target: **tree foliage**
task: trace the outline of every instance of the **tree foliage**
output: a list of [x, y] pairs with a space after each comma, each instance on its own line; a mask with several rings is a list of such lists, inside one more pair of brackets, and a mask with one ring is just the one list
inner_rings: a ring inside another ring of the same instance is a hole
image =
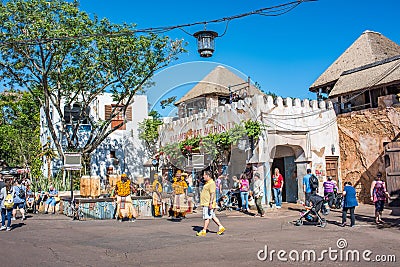
[[148, 112], [150, 117], [139, 123], [139, 138], [143, 140], [145, 143], [147, 148], [150, 152], [151, 156], [155, 154], [157, 151], [157, 144], [159, 135], [158, 131], [158, 127], [163, 124], [163, 122], [161, 118], [160, 119], [161, 116], [158, 112], [153, 110], [154, 111]]
[[25, 167], [30, 166], [31, 169], [37, 176], [40, 172], [40, 167], [41, 163], [37, 156], [40, 152], [41, 147], [39, 137], [40, 132], [39, 125], [39, 106], [28, 92], [22, 92], [14, 90], [10, 90], [0, 93], [0, 159], [6, 160], [7, 163], [11, 166], [18, 166]]
[[[173, 41], [168, 38], [149, 33], [140, 35], [135, 32], [135, 25], [127, 24], [114, 24], [106, 19], [92, 18], [80, 9], [77, 1], [69, 2], [58, 0], [10, 0], [0, 5], [1, 30], [0, 35], [0, 80], [10, 87], [27, 89], [43, 109], [49, 133], [61, 158], [65, 149], [79, 151], [87, 156], [92, 152], [113, 132], [123, 125], [126, 120], [111, 128], [112, 119], [121, 115], [124, 119], [128, 107], [134, 100], [134, 95], [139, 91], [145, 89], [155, 71], [169, 64], [182, 50], [181, 41]], [[87, 114], [88, 109], [96, 101], [97, 97], [107, 91], [112, 93], [114, 102], [121, 107], [114, 109], [109, 117], [102, 120], [92, 114]], [[67, 127], [63, 106], [80, 105], [80, 117], [90, 124], [90, 132], [87, 139], [79, 139], [80, 120]], [[60, 117], [59, 125], [51, 118]], [[61, 137], [57, 134], [56, 127], [60, 127]], [[62, 139], [66, 140], [66, 147], [62, 147]]]

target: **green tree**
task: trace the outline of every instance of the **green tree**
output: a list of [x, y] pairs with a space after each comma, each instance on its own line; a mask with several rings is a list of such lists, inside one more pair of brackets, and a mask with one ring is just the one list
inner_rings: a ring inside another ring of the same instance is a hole
[[153, 110], [149, 112], [149, 114], [150, 118], [148, 118], [143, 121], [139, 123], [139, 138], [145, 142], [147, 148], [150, 153], [151, 157], [152, 156], [156, 153], [158, 148], [157, 144], [159, 135], [158, 131], [158, 127], [163, 124], [163, 122], [161, 118], [161, 116], [157, 111]]
[[41, 148], [39, 136], [40, 131], [39, 126], [39, 106], [28, 92], [22, 92], [15, 90], [6, 90], [0, 94], [0, 159], [4, 159], [9, 165], [25, 167], [29, 166], [35, 175], [40, 175], [41, 171], [40, 172], [41, 160], [37, 157]]
[[[155, 71], [167, 65], [183, 51], [181, 40], [172, 42], [169, 38], [150, 33], [142, 34], [135, 32], [135, 25], [127, 24], [114, 24], [106, 19], [91, 18], [88, 14], [80, 10], [77, 1], [69, 2], [58, 0], [10, 0], [0, 5], [1, 30], [0, 35], [0, 78], [6, 85], [28, 89], [43, 109], [48, 129], [60, 157], [63, 161], [62, 139], [66, 140], [68, 150], [83, 152], [83, 159], [89, 159], [90, 154], [113, 132], [122, 126], [126, 121], [112, 127], [111, 122], [117, 115], [126, 118], [127, 107], [134, 101], [134, 95], [139, 91], [145, 89]], [[107, 91], [111, 92], [118, 108], [113, 109], [109, 117], [99, 121], [90, 116], [87, 112], [97, 97]], [[80, 108], [79, 121], [67, 127], [63, 107], [78, 104]], [[82, 120], [88, 121], [91, 127], [88, 138], [79, 138], [79, 130]], [[51, 119], [58, 115], [61, 121], [59, 126]], [[56, 130], [57, 125], [63, 136], [58, 135]], [[38, 89], [39, 94], [33, 89]]]

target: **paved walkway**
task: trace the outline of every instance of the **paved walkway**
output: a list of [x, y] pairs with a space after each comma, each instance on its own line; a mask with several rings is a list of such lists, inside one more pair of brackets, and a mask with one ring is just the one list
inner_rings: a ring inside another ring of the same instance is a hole
[[[400, 242], [400, 217], [390, 215], [390, 210], [385, 210], [384, 217], [388, 223], [379, 227], [373, 224], [373, 206], [363, 205], [356, 209], [357, 219], [357, 228], [339, 227], [341, 212], [333, 210], [327, 217], [328, 227], [322, 228], [311, 225], [295, 226], [291, 223], [299, 217], [299, 205], [285, 204], [281, 210], [268, 210], [265, 218], [255, 218], [239, 212], [224, 212], [218, 215], [228, 231], [220, 237], [216, 233], [217, 227], [212, 223], [207, 237], [196, 237], [195, 232], [201, 229], [202, 223], [201, 215], [197, 213], [188, 215], [188, 218], [181, 221], [175, 221], [165, 218], [157, 219], [143, 218], [134, 223], [125, 222], [121, 223], [114, 220], [99, 220], [73, 221], [63, 215], [36, 215], [23, 222], [15, 221], [13, 230], [9, 232], [0, 232], [1, 245], [0, 258], [2, 262], [7, 259], [6, 267], [19, 266], [207, 266], [238, 266], [242, 265], [269, 266], [313, 266], [322, 264], [326, 266], [397, 266], [398, 264], [387, 262], [383, 263], [359, 261], [360, 262], [346, 262], [339, 259], [331, 260], [326, 253], [321, 263], [310, 260], [300, 261], [303, 251], [315, 251], [318, 258], [323, 250], [335, 249], [344, 253], [348, 250], [371, 251], [371, 257], [395, 255], [400, 262], [399, 246]], [[285, 262], [278, 260], [276, 252], [280, 250], [287, 253], [286, 260], [289, 252], [296, 259], [294, 252], [299, 252], [299, 262], [292, 260]], [[263, 257], [266, 247], [268, 256], [275, 250], [265, 261], [260, 261], [256, 255]], [[339, 239], [348, 246], [340, 250], [337, 243]]]

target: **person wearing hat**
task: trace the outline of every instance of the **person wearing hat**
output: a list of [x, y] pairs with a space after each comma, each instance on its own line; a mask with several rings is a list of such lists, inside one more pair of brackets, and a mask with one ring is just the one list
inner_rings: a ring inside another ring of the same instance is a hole
[[174, 217], [178, 219], [185, 218], [186, 212], [188, 208], [187, 203], [187, 190], [188, 186], [182, 175], [182, 171], [178, 169], [174, 178], [174, 183], [172, 184], [174, 201], [173, 206]]
[[161, 195], [162, 191], [163, 191], [162, 186], [159, 180], [159, 176], [156, 172], [156, 174], [154, 174], [154, 180], [152, 184], [153, 200], [154, 216], [157, 217], [162, 217], [161, 206], [162, 208], [162, 199]]
[[133, 188], [126, 174], [122, 174], [121, 177], [121, 181], [117, 181], [115, 188], [116, 195], [117, 209], [117, 219], [122, 222], [123, 218], [128, 218], [130, 222], [134, 222], [137, 216], [137, 213], [133, 205], [132, 199], [130, 195]]
[[382, 179], [382, 173], [378, 171], [377, 175], [376, 180], [373, 181], [370, 189], [371, 201], [373, 201], [375, 206], [375, 220], [376, 224], [381, 224], [385, 222], [382, 219], [382, 214], [384, 207], [385, 202], [388, 197], [390, 200], [390, 196], [386, 189], [385, 183]]
[[255, 198], [255, 202], [257, 209], [258, 213], [256, 216], [264, 217], [265, 212], [262, 206], [262, 200], [264, 193], [264, 183], [259, 173], [257, 171], [254, 175], [254, 179], [253, 190]]

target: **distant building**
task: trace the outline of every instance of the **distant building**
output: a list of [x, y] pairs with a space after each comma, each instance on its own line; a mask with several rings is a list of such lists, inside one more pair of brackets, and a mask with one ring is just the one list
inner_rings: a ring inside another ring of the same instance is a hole
[[179, 118], [183, 118], [209, 110], [226, 104], [257, 95], [264, 95], [260, 90], [250, 83], [250, 80], [245, 81], [223, 66], [217, 66], [188, 92], [180, 99], [174, 103], [178, 108], [178, 114]]
[[[325, 94], [334, 104], [337, 115], [338, 114], [370, 108], [374, 108], [378, 107], [378, 98], [382, 96], [395, 95], [400, 94], [400, 46], [379, 33], [371, 31], [365, 31], [361, 35], [355, 42], [326, 69], [310, 87], [309, 91], [317, 93], [319, 99]], [[396, 97], [388, 97], [385, 101], [397, 102]]]

